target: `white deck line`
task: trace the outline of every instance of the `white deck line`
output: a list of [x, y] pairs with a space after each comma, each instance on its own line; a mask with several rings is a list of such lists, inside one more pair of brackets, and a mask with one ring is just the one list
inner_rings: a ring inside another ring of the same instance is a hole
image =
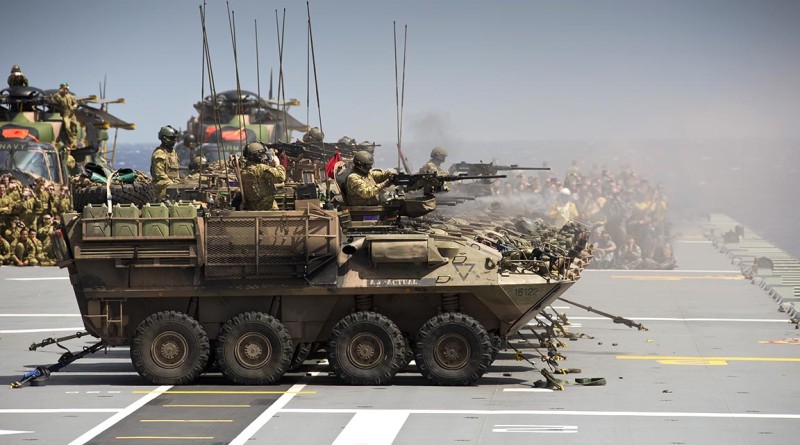
[[55, 409], [49, 408], [47, 409], [0, 409], [0, 414], [47, 414], [70, 413], [117, 413], [121, 411], [121, 409], [107, 408], [63, 408]]
[[29, 277], [9, 278], [5, 278], [5, 280], [10, 281], [33, 281], [56, 280], [67, 280], [70, 278], [67, 276], [65, 277]]
[[170, 389], [173, 385], [165, 385], [157, 388], [152, 391], [117, 413], [69, 443], [69, 445], [82, 445], [90, 441], [98, 435], [123, 419], [140, 408]]
[[83, 331], [85, 327], [81, 326], [80, 327], [58, 328], [51, 328], [29, 329], [3, 330], [0, 330], [0, 334], [7, 334], [30, 333], [55, 332], [74, 332]]
[[332, 445], [349, 445], [353, 444], [376, 445], [391, 445], [410, 414], [408, 411], [394, 410], [379, 410], [360, 411], [355, 414], [334, 441]]
[[[417, 409], [405, 410], [399, 409], [397, 410], [379, 410], [383, 411], [391, 411], [406, 412], [413, 414], [434, 415], [438, 414], [447, 415], [515, 415], [572, 416], [607, 417], [658, 417], [667, 418], [671, 417], [692, 418], [723, 418], [756, 419], [800, 420], [800, 414], [770, 413], [740, 413], [688, 412], [662, 412], [632, 411], [567, 411], [539, 410], [433, 410]], [[280, 413], [329, 414], [359, 413], [365, 411], [373, 411], [368, 409], [281, 409]]]
[[304, 378], [301, 382], [294, 385], [284, 394], [273, 403], [260, 415], [254, 420], [229, 443], [229, 445], [244, 445], [276, 414], [298, 393], [306, 386], [308, 380], [320, 374], [320, 372], [311, 372], [308, 379]]
[[4, 313], [0, 315], [0, 317], [81, 317], [81, 314], [66, 314], [44, 313], [40, 314], [28, 313], [21, 313], [17, 314], [11, 313]]
[[[641, 317], [631, 316], [627, 318], [637, 321], [654, 321], [677, 322], [726, 322], [749, 323], [778, 323], [789, 324], [789, 319], [748, 319], [726, 318], [680, 318], [658, 317]], [[568, 316], [568, 320], [607, 320], [612, 321], [607, 317], [597, 317], [587, 316], [583, 317], [579, 316]]]
[[616, 274], [623, 273], [628, 273], [632, 274], [643, 273], [654, 274], [652, 273], [674, 274], [697, 273], [710, 273], [731, 274], [742, 275], [741, 271], [736, 269], [715, 270], [707, 269], [683, 269], [661, 270], [642, 270], [638, 269], [634, 270], [620, 269], [585, 269], [581, 272], [582, 274], [589, 273], [612, 273]]

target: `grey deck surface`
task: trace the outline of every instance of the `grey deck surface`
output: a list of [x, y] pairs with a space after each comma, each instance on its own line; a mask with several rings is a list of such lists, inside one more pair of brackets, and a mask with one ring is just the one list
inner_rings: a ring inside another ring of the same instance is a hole
[[[240, 443], [367, 444], [528, 444], [544, 442], [562, 444], [790, 444], [800, 442], [800, 333], [763, 290], [744, 279], [732, 262], [700, 237], [700, 227], [681, 227], [682, 236], [675, 245], [680, 271], [584, 271], [584, 277], [564, 297], [642, 322], [651, 330], [642, 333], [561, 302], [555, 305], [570, 317], [572, 332], [589, 334], [595, 338], [566, 342], [564, 368], [580, 368], [583, 372], [558, 378], [605, 377], [608, 385], [591, 387], [567, 386], [563, 392], [532, 388], [532, 382], [541, 378], [526, 362], [515, 361], [513, 351], [504, 351], [477, 387], [431, 387], [411, 366], [386, 387], [352, 387], [340, 384], [323, 363], [310, 360], [300, 372], [286, 375], [279, 386], [251, 387], [228, 385], [219, 374], [204, 375], [195, 386], [163, 388], [167, 393], [151, 393], [158, 388], [144, 383], [131, 367], [127, 348], [115, 348], [75, 363], [49, 378], [46, 385], [16, 389], [0, 388], [0, 444], [122, 443], [127, 444], [191, 443], [196, 444], [229, 443], [241, 434]], [[10, 384], [32, 366], [55, 363], [62, 351], [53, 345], [32, 353], [27, 345], [46, 337], [67, 335], [82, 328], [66, 273], [55, 268], [1, 268], [0, 278], [0, 379]], [[65, 343], [74, 349], [91, 344], [91, 339], [77, 339]], [[526, 356], [534, 357], [532, 349], [524, 349]]]

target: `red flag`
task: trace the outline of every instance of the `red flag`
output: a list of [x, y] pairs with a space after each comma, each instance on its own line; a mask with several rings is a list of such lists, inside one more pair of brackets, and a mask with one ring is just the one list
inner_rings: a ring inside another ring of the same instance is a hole
[[326, 164], [326, 173], [329, 179], [334, 179], [334, 172], [336, 164], [342, 160], [338, 147], [332, 157]]

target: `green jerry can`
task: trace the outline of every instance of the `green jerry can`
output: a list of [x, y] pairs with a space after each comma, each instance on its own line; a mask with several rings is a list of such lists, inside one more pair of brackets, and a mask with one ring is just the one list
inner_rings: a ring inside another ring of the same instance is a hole
[[195, 219], [197, 216], [197, 209], [191, 202], [176, 202], [170, 209], [170, 217], [169, 230], [170, 236], [191, 237], [195, 237]]
[[106, 204], [87, 204], [83, 209], [82, 214], [83, 218], [90, 221], [84, 221], [85, 235], [87, 237], [109, 237], [111, 234], [111, 225], [108, 216], [108, 208]]
[[146, 203], [142, 209], [143, 231], [142, 235], [148, 237], [165, 237], [169, 235], [169, 224], [168, 220], [169, 212], [169, 208], [163, 203]]
[[139, 233], [138, 221], [140, 214], [140, 210], [133, 204], [115, 204], [112, 209], [112, 237], [138, 237]]

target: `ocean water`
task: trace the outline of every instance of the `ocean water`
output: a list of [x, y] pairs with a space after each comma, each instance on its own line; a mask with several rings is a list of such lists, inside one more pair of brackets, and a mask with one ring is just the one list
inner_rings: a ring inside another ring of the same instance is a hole
[[[406, 144], [405, 152], [416, 168], [427, 161], [427, 154], [434, 145], [444, 145], [450, 153], [448, 161], [488, 162], [496, 159], [499, 163], [541, 166], [545, 160], [561, 178], [573, 159], [577, 160], [581, 168], [588, 172], [594, 165], [615, 171], [627, 164], [654, 182], [662, 183], [670, 203], [670, 210], [673, 220], [703, 213], [725, 213], [736, 219], [748, 228], [794, 256], [800, 258], [800, 150], [800, 140], [669, 140], [645, 141], [529, 141], [494, 143], [447, 140], [433, 144], [414, 142]], [[149, 144], [119, 144], [117, 152], [115, 167], [128, 167], [149, 171], [150, 154], [157, 143]], [[376, 167], [392, 167], [397, 165], [393, 142], [387, 141], [376, 152]]]

